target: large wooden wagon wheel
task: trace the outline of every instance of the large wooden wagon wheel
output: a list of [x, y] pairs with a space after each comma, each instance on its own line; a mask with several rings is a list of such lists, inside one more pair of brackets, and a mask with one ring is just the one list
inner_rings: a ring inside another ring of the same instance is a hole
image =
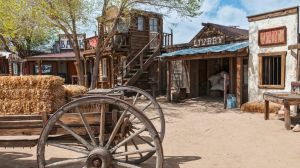
[[[85, 168], [104, 168], [119, 167], [136, 168], [143, 167], [134, 165], [137, 158], [143, 158], [145, 153], [156, 153], [156, 162], [150, 167], [163, 168], [163, 154], [161, 142], [158, 133], [153, 125], [147, 117], [132, 105], [123, 100], [112, 97], [104, 96], [89, 96], [70, 102], [61, 108], [50, 118], [41, 135], [38, 144], [37, 155], [38, 167], [41, 168], [55, 167], [60, 168], [76, 167]], [[133, 115], [140, 124], [134, 126], [130, 120]], [[74, 118], [74, 114], [77, 114], [78, 118]], [[65, 158], [59, 157], [60, 153]], [[63, 153], [68, 151], [67, 155]]]
[[[122, 99], [123, 99], [131, 104], [141, 111], [142, 111], [145, 116], [150, 120], [158, 132], [162, 143], [163, 140], [165, 135], [165, 120], [163, 112], [160, 106], [154, 97], [153, 97], [147, 92], [143, 90], [136, 87], [130, 86], [121, 86], [119, 87], [113, 88], [109, 93], [108, 91], [107, 95], [113, 94], [122, 95]], [[143, 162], [150, 158], [155, 152], [150, 152], [139, 158], [133, 161], [133, 163], [138, 164]], [[142, 124], [135, 118], [137, 117], [131, 115], [130, 120], [134, 127], [140, 124]]]
[[[114, 93], [121, 94], [123, 95], [123, 99], [128, 102], [135, 106], [138, 109], [143, 112], [152, 123], [155, 127], [159, 134], [161, 141], [163, 141], [165, 134], [165, 120], [163, 112], [160, 106], [154, 97], [144, 90], [141, 89], [136, 87], [130, 86], [122, 86], [114, 88], [109, 92], [108, 91], [107, 95], [114, 94]], [[132, 116], [131, 120], [135, 120], [134, 116], [133, 118]]]

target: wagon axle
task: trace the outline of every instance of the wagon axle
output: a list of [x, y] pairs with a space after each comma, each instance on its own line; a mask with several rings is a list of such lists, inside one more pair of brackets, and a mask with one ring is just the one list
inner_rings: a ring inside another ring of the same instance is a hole
[[107, 168], [111, 166], [112, 162], [112, 156], [110, 152], [108, 150], [98, 147], [99, 148], [95, 148], [89, 155], [86, 162], [87, 168]]

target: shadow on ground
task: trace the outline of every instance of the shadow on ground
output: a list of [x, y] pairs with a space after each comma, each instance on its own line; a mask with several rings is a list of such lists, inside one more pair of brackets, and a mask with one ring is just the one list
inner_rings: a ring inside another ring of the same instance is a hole
[[[182, 164], [186, 164], [186, 163], [202, 159], [201, 157], [197, 156], [165, 156], [164, 159], [164, 168], [180, 168], [181, 163]], [[141, 167], [146, 168], [152, 168], [156, 166], [152, 163], [155, 163], [156, 158], [154, 157], [153, 156], [150, 160], [145, 163], [142, 164]]]
[[[0, 152], [0, 167], [11, 168], [21, 168], [19, 167], [26, 168], [36, 168], [37, 164], [36, 160], [32, 160], [33, 155], [25, 153], [15, 152]], [[199, 160], [202, 158], [198, 156], [166, 156], [164, 162], [164, 168], [180, 168], [180, 165], [183, 164], [193, 161]], [[144, 168], [154, 168], [156, 159], [157, 158], [153, 157], [141, 165], [140, 166]], [[50, 161], [54, 161], [65, 160], [62, 158], [54, 158], [54, 159]], [[77, 167], [74, 165], [72, 166], [67, 166], [71, 168]]]

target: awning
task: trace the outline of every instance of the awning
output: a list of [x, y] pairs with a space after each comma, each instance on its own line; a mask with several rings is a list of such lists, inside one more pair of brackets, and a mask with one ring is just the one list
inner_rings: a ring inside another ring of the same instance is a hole
[[249, 45], [248, 41], [244, 42], [241, 42], [228, 44], [213, 46], [197, 48], [192, 48], [180, 50], [168, 53], [163, 54], [160, 56], [159, 57], [163, 59], [171, 59], [177, 57], [182, 57], [180, 58], [187, 57], [194, 55], [198, 55], [210, 53], [230, 53], [238, 51], [249, 47]]

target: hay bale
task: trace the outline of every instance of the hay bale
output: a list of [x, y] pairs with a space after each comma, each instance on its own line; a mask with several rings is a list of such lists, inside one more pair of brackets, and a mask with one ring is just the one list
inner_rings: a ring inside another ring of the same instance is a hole
[[65, 85], [63, 86], [64, 88], [64, 92], [65, 90], [66, 97], [71, 98], [69, 97], [74, 97], [83, 95], [87, 93], [88, 89], [86, 87], [78, 85]]
[[4, 76], [6, 77], [0, 77], [0, 115], [23, 115], [40, 114], [44, 112], [50, 113], [54, 112], [65, 103], [65, 94], [63, 85], [65, 80], [56, 76], [16, 76], [10, 77]]
[[[263, 113], [264, 113], [264, 107], [265, 103], [262, 101], [255, 101], [253, 102], [248, 102], [242, 105], [241, 107], [241, 111], [246, 112]], [[270, 113], [278, 113], [279, 109], [280, 111], [281, 105], [270, 102], [269, 107]]]

